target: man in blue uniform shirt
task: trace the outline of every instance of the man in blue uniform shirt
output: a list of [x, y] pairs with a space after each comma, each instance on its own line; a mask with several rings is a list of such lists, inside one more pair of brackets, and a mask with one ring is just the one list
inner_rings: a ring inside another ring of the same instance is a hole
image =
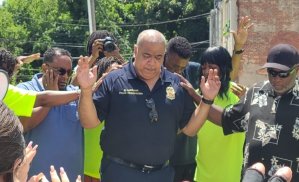
[[80, 58], [78, 65], [78, 81], [81, 87], [81, 93], [79, 107], [79, 115], [83, 127], [90, 128], [96, 127], [103, 120], [105, 120], [105, 128], [102, 132], [101, 139], [101, 144], [104, 154], [102, 161], [101, 169], [102, 181], [106, 182], [111, 181], [116, 182], [125, 181], [136, 182], [144, 181], [167, 182], [172, 182], [174, 174], [173, 168], [168, 165], [168, 161], [172, 155], [177, 132], [182, 132], [189, 136], [195, 136], [199, 127], [198, 123], [205, 120], [211, 104], [214, 98], [217, 94], [220, 86], [220, 82], [216, 71], [210, 70], [209, 78], [206, 83], [202, 79], [201, 86], [204, 97], [203, 102], [195, 109], [192, 99], [185, 90], [181, 87], [179, 77], [162, 68], [165, 53], [166, 41], [162, 33], [156, 30], [145, 30], [139, 34], [136, 45], [134, 47], [134, 56], [135, 60], [126, 65], [121, 69], [111, 72], [104, 80], [101, 86], [95, 93], [92, 100], [92, 87], [96, 79], [96, 68], [91, 72], [89, 71], [87, 58]]

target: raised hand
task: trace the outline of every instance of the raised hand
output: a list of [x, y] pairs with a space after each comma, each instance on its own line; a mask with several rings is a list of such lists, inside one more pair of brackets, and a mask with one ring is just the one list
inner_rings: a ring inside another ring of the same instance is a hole
[[[59, 177], [54, 167], [55, 166], [50, 166], [50, 170], [51, 182], [69, 182], [68, 176], [67, 176], [66, 172], [65, 172], [63, 167], [60, 167], [60, 179]], [[81, 182], [81, 176], [78, 176], [76, 180], [76, 182]]]
[[[54, 166], [50, 166], [50, 170], [51, 182], [69, 182], [69, 179], [66, 172], [65, 172], [63, 167], [60, 167], [60, 171], [59, 175], [58, 175], [56, 170], [55, 170]], [[40, 173], [40, 174], [33, 176], [32, 176], [28, 182], [38, 182], [42, 181], [45, 182], [49, 182], [48, 180], [43, 173]], [[81, 177], [79, 174], [75, 182], [81, 182]]]
[[234, 94], [240, 98], [244, 95], [245, 95], [245, 94], [247, 90], [248, 89], [244, 86], [240, 84], [234, 83], [233, 82], [231, 89], [231, 90]]
[[27, 64], [33, 62], [31, 61], [38, 60], [40, 57], [40, 53], [35, 53], [37, 54], [32, 54], [28, 56], [19, 56], [16, 58], [17, 62], [17, 64], [15, 66], [13, 73], [16, 74], [17, 74], [20, 69], [21, 68], [23, 64]]
[[31, 142], [30, 141], [25, 150], [25, 155], [23, 161], [20, 161], [20, 163], [16, 165], [15, 164], [14, 173], [14, 181], [20, 182], [24, 182], [27, 181], [29, 169], [30, 169], [30, 165], [33, 159], [36, 154], [38, 145], [32, 146], [33, 143]]
[[17, 59], [18, 63], [21, 64], [19, 63], [24, 64], [28, 64], [34, 61], [35, 60], [41, 59], [40, 58], [40, 53], [34, 53], [36, 54], [32, 54], [28, 56], [18, 56]]
[[202, 76], [200, 86], [200, 88], [204, 98], [210, 100], [214, 100], [214, 99], [217, 95], [219, 91], [221, 84], [218, 74], [218, 73], [217, 69], [210, 69], [209, 72], [207, 80], [205, 82], [205, 78], [206, 77]]
[[86, 57], [80, 56], [78, 63], [78, 66], [76, 74], [77, 80], [80, 86], [81, 90], [84, 89], [89, 89], [91, 90], [97, 79], [97, 66], [95, 66], [91, 69], [89, 69], [89, 63], [88, 57]]
[[241, 17], [240, 22], [239, 20], [238, 28], [237, 32], [233, 31], [230, 32], [233, 34], [233, 35], [235, 43], [235, 47], [239, 48], [238, 49], [238, 50], [243, 47], [243, 46], [246, 42], [248, 37], [248, 30], [253, 24], [248, 16], [244, 16], [246, 17]]

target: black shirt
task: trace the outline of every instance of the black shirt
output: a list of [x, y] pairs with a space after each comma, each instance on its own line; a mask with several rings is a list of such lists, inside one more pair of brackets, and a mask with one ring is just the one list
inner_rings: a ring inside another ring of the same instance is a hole
[[275, 96], [271, 84], [267, 81], [258, 84], [254, 86], [248, 91], [243, 99], [237, 104], [232, 107], [227, 107], [223, 115], [223, 121], [222, 121], [224, 133], [229, 134], [236, 132], [246, 132], [246, 141], [244, 151], [244, 168], [247, 168], [257, 162], [262, 162], [266, 168], [266, 176], [268, 177], [273, 175], [276, 169], [282, 166], [290, 166], [293, 172], [293, 181], [299, 181], [299, 87], [297, 79], [296, 82], [295, 87], [287, 93], [281, 96]]

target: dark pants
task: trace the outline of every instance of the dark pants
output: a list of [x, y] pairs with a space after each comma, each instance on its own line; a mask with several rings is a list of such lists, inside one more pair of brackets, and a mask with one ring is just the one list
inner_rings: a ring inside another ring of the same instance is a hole
[[193, 164], [182, 165], [178, 165], [174, 166], [175, 173], [174, 182], [188, 181], [192, 182], [194, 181], [194, 177], [196, 168], [196, 163], [191, 163]]
[[[265, 180], [263, 175], [258, 171], [254, 169], [247, 169], [244, 175], [242, 182], [263, 182], [268, 180]], [[286, 180], [278, 176], [274, 176], [276, 175], [272, 176], [268, 181], [269, 182], [286, 182]]]
[[149, 173], [145, 173], [141, 171], [120, 164], [108, 159], [105, 157], [102, 158], [101, 169], [101, 182], [173, 182], [174, 172], [173, 168], [170, 166], [165, 167], [157, 171], [154, 171]]

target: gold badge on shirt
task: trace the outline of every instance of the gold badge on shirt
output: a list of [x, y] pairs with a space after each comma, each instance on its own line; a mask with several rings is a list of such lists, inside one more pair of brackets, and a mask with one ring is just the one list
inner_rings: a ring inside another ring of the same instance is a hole
[[166, 97], [171, 100], [174, 100], [175, 98], [175, 91], [173, 87], [171, 86], [170, 86], [166, 88]]

